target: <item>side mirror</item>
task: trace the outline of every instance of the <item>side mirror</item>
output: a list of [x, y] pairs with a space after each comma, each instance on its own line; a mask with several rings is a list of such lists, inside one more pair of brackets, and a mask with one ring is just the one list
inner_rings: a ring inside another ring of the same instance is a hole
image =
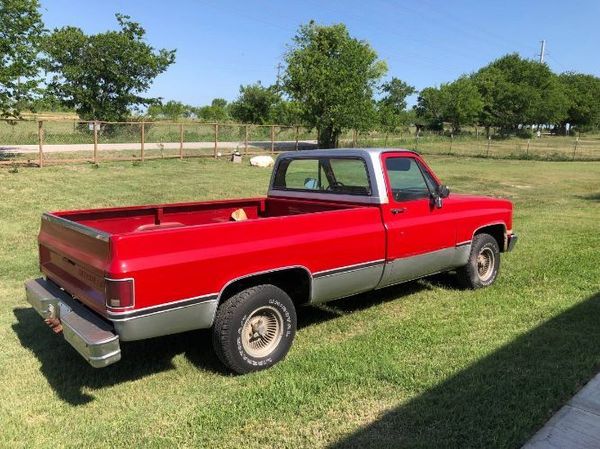
[[449, 188], [445, 185], [441, 185], [437, 186], [436, 191], [432, 196], [434, 206], [439, 209], [442, 208], [443, 204], [443, 198], [447, 198], [449, 196], [450, 192]]
[[437, 188], [437, 195], [441, 198], [446, 198], [448, 197], [450, 193], [450, 189], [445, 185], [439, 185]]

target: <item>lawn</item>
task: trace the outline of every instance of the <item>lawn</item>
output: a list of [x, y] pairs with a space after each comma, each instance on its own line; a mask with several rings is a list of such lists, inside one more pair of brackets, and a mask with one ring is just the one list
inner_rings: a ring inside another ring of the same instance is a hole
[[17, 169], [0, 168], [0, 353], [0, 447], [199, 447], [240, 448], [326, 447], [387, 448], [392, 447], [517, 448], [600, 368], [600, 163], [521, 161], [431, 156], [427, 160], [452, 190], [508, 197], [516, 203], [514, 228], [521, 238], [514, 253], [503, 256], [500, 276], [494, 287], [476, 291], [460, 291], [450, 274], [299, 311], [299, 332], [288, 359], [268, 371], [237, 377], [224, 372], [212, 350], [208, 330], [123, 345], [123, 360], [107, 369], [93, 370], [26, 305], [22, 281], [37, 275], [36, 235], [42, 210], [50, 210], [261, 195], [266, 191], [270, 171], [213, 159], [167, 160], [133, 164], [129, 162]]

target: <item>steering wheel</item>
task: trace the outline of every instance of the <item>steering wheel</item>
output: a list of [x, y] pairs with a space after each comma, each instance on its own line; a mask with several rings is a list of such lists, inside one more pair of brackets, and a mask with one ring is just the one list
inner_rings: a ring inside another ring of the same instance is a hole
[[334, 181], [333, 183], [328, 186], [326, 190], [333, 190], [342, 187], [346, 187], [344, 186], [346, 185], [339, 181]]

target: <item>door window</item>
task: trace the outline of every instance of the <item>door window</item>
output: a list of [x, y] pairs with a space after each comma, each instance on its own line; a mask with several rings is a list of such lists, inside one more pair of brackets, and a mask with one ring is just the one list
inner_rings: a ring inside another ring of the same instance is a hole
[[397, 158], [387, 158], [385, 161], [386, 168], [393, 196], [395, 200], [400, 202], [426, 198], [430, 198], [431, 192], [420, 168], [416, 160], [408, 157], [399, 157]]

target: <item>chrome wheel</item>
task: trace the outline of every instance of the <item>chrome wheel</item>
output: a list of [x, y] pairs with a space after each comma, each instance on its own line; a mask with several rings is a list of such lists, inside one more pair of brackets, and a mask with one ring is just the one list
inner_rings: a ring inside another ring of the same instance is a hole
[[495, 261], [495, 256], [493, 251], [488, 247], [484, 247], [480, 252], [477, 257], [477, 269], [479, 277], [482, 282], [486, 282], [494, 275]]
[[262, 358], [267, 356], [278, 346], [283, 334], [283, 317], [280, 311], [270, 306], [265, 306], [253, 311], [243, 324], [241, 339], [244, 351], [250, 356], [254, 358]]

